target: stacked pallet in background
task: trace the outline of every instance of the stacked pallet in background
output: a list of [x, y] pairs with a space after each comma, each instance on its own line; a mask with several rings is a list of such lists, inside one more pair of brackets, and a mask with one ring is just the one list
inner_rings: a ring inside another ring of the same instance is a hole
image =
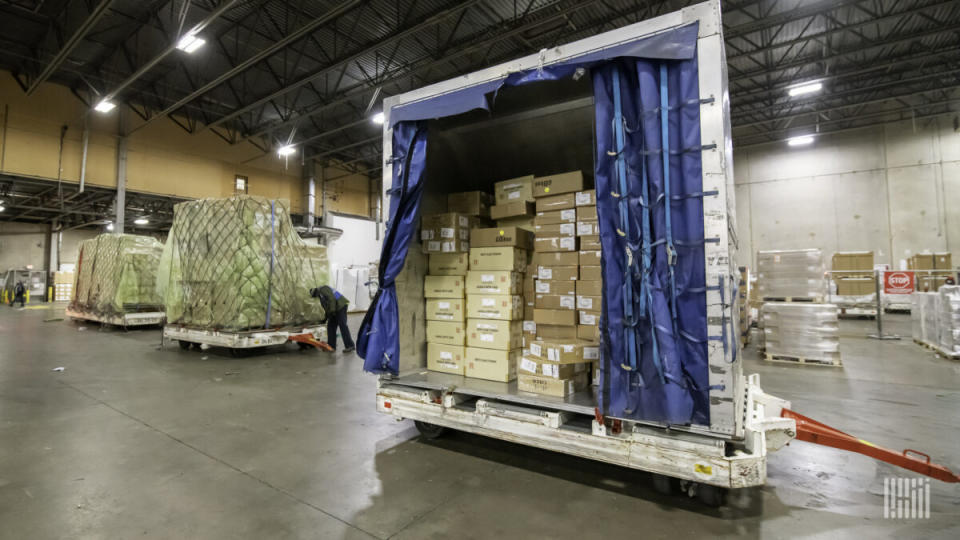
[[908, 270], [916, 270], [916, 290], [923, 292], [935, 292], [944, 285], [947, 278], [952, 276], [956, 279], [956, 272], [952, 267], [952, 256], [950, 252], [941, 252], [939, 253], [923, 253], [914, 255], [908, 259]]
[[764, 302], [790, 301], [823, 302], [827, 291], [826, 282], [824, 278], [825, 270], [822, 254], [819, 249], [807, 249], [805, 250], [793, 250], [759, 251], [757, 257], [757, 268], [759, 295]]
[[797, 303], [785, 302], [767, 302], [761, 309], [767, 360], [794, 363], [836, 366], [842, 366], [839, 349], [838, 326], [838, 311], [837, 306], [830, 304]]
[[63, 301], [70, 301], [72, 297], [74, 278], [74, 273], [58, 271], [54, 273], [54, 301], [62, 302]]
[[428, 262], [428, 274], [425, 278], [424, 291], [426, 313], [427, 365], [429, 370], [463, 375], [465, 371], [465, 314], [464, 287], [466, 275], [468, 271], [468, 253], [431, 253]]
[[960, 359], [960, 286], [943, 285], [937, 292], [918, 292], [911, 295], [911, 305], [912, 335], [914, 342], [936, 351], [947, 358]]
[[876, 290], [877, 284], [874, 269], [874, 253], [870, 251], [853, 251], [849, 252], [837, 252], [833, 254], [831, 276], [836, 292], [830, 295], [830, 300], [840, 308], [841, 315], [870, 316], [876, 316]]

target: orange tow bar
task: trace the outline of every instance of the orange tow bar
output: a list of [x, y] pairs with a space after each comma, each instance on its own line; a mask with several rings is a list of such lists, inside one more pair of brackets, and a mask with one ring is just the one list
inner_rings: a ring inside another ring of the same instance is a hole
[[335, 351], [327, 342], [320, 341], [313, 337], [313, 335], [309, 333], [304, 333], [306, 334], [290, 335], [287, 340], [311, 345], [318, 349], [330, 352]]
[[796, 420], [796, 438], [803, 441], [822, 445], [857, 453], [946, 482], [953, 483], [960, 482], [960, 475], [955, 474], [944, 466], [932, 463], [929, 455], [915, 450], [908, 449], [900, 452], [877, 446], [787, 409], [782, 409], [781, 417], [790, 418]]

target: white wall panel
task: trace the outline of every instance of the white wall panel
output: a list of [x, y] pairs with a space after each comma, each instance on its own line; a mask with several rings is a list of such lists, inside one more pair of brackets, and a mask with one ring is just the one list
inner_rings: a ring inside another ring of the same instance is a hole
[[940, 233], [941, 228], [938, 213], [938, 195], [936, 186], [934, 165], [916, 165], [918, 166], [892, 168], [887, 171], [890, 207], [891, 238], [892, 252], [895, 259], [906, 258], [909, 254], [927, 250], [942, 250], [946, 248], [944, 240]]
[[912, 121], [887, 124], [884, 128], [886, 153], [886, 164], [888, 168], [926, 164], [930, 164], [939, 161], [938, 142], [938, 131], [935, 125], [927, 125], [923, 127], [919, 124], [915, 127]]
[[889, 262], [890, 249], [889, 218], [887, 210], [887, 192], [883, 170], [868, 171], [826, 176], [822, 177], [832, 186], [834, 201], [837, 251], [852, 251], [873, 250], [878, 263]]
[[[948, 252], [954, 253], [954, 262], [960, 257], [960, 160], [942, 163], [943, 193], [942, 197], [945, 202], [945, 232]], [[955, 143], [960, 147], [960, 139]]]
[[752, 233], [750, 205], [750, 184], [735, 185], [735, 189], [738, 245], [737, 261], [738, 265], [746, 265], [752, 267], [753, 254], [752, 241]]
[[751, 222], [753, 226], [753, 250], [820, 248], [826, 253], [833, 253], [837, 245], [834, 200], [831, 182], [825, 178], [803, 178], [751, 184]]

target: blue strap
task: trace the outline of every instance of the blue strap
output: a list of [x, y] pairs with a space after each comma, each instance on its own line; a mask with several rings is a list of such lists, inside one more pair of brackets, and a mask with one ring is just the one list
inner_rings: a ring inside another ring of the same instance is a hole
[[269, 265], [268, 294], [265, 323], [265, 329], [270, 327], [271, 310], [272, 306], [272, 280], [274, 268], [275, 248], [275, 235], [274, 231], [275, 219], [275, 201], [271, 200], [270, 209], [271, 207], [271, 239], [270, 248], [271, 246]]
[[[669, 102], [667, 64], [661, 62], [660, 67], [661, 138], [663, 175], [664, 189], [663, 193], [666, 200], [671, 200], [670, 165], [669, 161], [670, 151], [669, 143], [668, 100]], [[671, 314], [671, 320], [674, 331], [676, 335], [677, 321], [676, 294], [675, 267], [677, 254], [673, 243], [671, 213], [671, 204], [664, 205], [665, 215], [666, 250], [670, 284], [670, 292], [669, 299]]]

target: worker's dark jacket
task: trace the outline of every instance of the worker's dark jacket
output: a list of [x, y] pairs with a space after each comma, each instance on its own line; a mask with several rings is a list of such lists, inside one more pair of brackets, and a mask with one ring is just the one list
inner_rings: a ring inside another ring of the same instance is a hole
[[324, 309], [328, 316], [345, 308], [349, 305], [349, 300], [337, 291], [328, 286], [323, 286], [311, 290], [311, 296], [319, 298]]

